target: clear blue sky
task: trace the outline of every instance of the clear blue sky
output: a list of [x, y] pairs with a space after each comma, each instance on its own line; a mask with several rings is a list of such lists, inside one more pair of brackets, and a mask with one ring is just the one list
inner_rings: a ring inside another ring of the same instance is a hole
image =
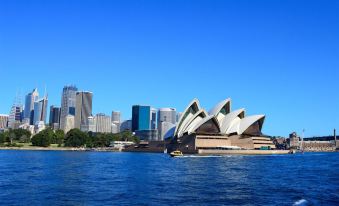
[[119, 1], [107, 0], [50, 0], [46, 1], [24, 0], [0, 0], [0, 113], [8, 113], [18, 90], [24, 95], [37, 86], [42, 94], [46, 84], [49, 97], [49, 104], [60, 105], [62, 87], [67, 84], [75, 84], [80, 90], [89, 90], [94, 92], [93, 113], [104, 112], [108, 114], [113, 110], [122, 110], [124, 120], [130, 118], [132, 104], [147, 104], [157, 108], [162, 107], [174, 107], [181, 112], [191, 100], [196, 97], [200, 99], [202, 106], [208, 109], [221, 100], [231, 96], [233, 101], [232, 109], [245, 107], [248, 114], [267, 114], [264, 130], [266, 134], [287, 136], [292, 131], [301, 132], [304, 127], [306, 136], [319, 135], [330, 135], [334, 127], [339, 128], [339, 1], [321, 0], [317, 1], [307, 0], [219, 0], [154, 0], [123, 0]]

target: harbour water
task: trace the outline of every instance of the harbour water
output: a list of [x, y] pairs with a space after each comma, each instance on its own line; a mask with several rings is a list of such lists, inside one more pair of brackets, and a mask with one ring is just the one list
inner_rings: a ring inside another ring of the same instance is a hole
[[291, 155], [251, 156], [195, 157], [171, 158], [165, 154], [133, 153], [103, 152], [40, 151], [0, 151], [0, 205], [7, 205], [339, 205], [339, 153], [310, 153]]

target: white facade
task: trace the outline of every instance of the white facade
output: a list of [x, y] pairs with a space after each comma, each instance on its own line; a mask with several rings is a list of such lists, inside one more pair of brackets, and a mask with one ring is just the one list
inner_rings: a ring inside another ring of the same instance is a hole
[[4, 129], [7, 128], [8, 124], [8, 121], [9, 115], [4, 114], [0, 114], [0, 129]]
[[96, 126], [96, 132], [101, 133], [111, 133], [111, 117], [101, 113], [99, 114], [97, 114], [95, 118]]
[[[191, 134], [196, 132], [199, 128], [204, 127], [205, 131], [209, 129], [214, 132], [217, 132], [223, 135], [241, 135], [248, 132], [256, 133], [260, 133], [265, 119], [265, 115], [256, 115], [245, 117], [245, 110], [243, 109], [236, 110], [232, 112], [231, 109], [231, 99], [226, 99], [219, 103], [207, 114], [204, 109], [201, 109], [198, 100], [194, 99], [184, 111], [181, 117], [177, 123], [174, 131], [173, 136], [181, 137], [186, 134]], [[166, 137], [169, 133], [167, 132]]]
[[67, 115], [65, 119], [65, 121], [64, 132], [66, 133], [72, 129], [76, 128], [74, 126], [74, 119], [75, 121], [74, 115]]
[[175, 124], [174, 124], [170, 122], [162, 122], [158, 125], [158, 129], [159, 135], [158, 141], [160, 141], [164, 140], [165, 135], [168, 131], [174, 127], [175, 127]]

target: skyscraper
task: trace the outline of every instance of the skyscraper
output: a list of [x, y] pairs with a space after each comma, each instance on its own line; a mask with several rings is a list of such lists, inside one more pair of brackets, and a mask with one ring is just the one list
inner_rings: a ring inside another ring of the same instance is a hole
[[93, 94], [92, 92], [84, 91], [79, 91], [81, 92], [76, 92], [76, 101], [75, 120], [75, 128], [81, 129], [81, 126], [86, 127], [88, 119], [88, 117], [92, 115], [92, 102]]
[[106, 115], [102, 113], [98, 113], [100, 114], [97, 114], [95, 118], [96, 126], [96, 132], [101, 133], [111, 133], [111, 117]]
[[160, 108], [158, 111], [158, 124], [160, 124], [160, 122], [169, 122], [173, 124], [177, 123], [176, 122], [176, 109], [172, 108]]
[[112, 114], [111, 119], [112, 123], [116, 123], [114, 124], [119, 123], [120, 125], [121, 121], [121, 112], [119, 111], [112, 111]]
[[75, 115], [76, 97], [76, 92], [78, 89], [74, 86], [65, 86], [63, 89], [61, 101], [61, 105], [60, 122], [60, 129], [64, 130], [65, 132], [65, 126], [66, 116], [69, 115]]
[[10, 113], [8, 119], [8, 127], [12, 129], [16, 129], [19, 128], [20, 125], [22, 120], [22, 109], [23, 111], [22, 105], [16, 103], [12, 105]]
[[151, 120], [151, 107], [149, 106], [133, 105], [132, 108], [132, 131], [134, 132], [137, 130], [150, 130], [151, 128], [151, 124], [150, 126]]
[[46, 123], [47, 111], [48, 100], [47, 97], [43, 97], [43, 98], [35, 102], [34, 103], [34, 118], [33, 123], [34, 125], [41, 121], [45, 123]]
[[25, 102], [24, 114], [23, 118], [31, 125], [33, 125], [34, 115], [34, 102], [38, 100], [39, 94], [37, 88], [35, 88], [32, 92], [26, 95]]
[[51, 105], [50, 110], [49, 123], [52, 128], [55, 129], [59, 129], [60, 115], [60, 107], [52, 106]]
[[157, 110], [155, 108], [151, 108], [150, 112], [151, 110], [150, 118], [151, 116], [150, 123], [151, 128], [149, 128], [153, 130], [157, 129], [156, 120], [157, 122], [156, 118], [157, 114]]
[[8, 127], [8, 120], [9, 116], [10, 115], [0, 114], [0, 129], [4, 129]]
[[176, 122], [176, 109], [172, 108], [160, 108], [158, 112], [158, 130], [159, 140], [163, 140], [166, 133], [166, 132], [174, 126]]
[[69, 115], [71, 114], [67, 115], [65, 118], [64, 125], [64, 132], [67, 133], [69, 131], [74, 128], [74, 115]]

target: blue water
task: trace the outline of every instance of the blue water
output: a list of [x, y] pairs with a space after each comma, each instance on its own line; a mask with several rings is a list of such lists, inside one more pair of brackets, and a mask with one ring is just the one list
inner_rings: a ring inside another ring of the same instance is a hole
[[166, 205], [339, 205], [339, 153], [314, 153], [279, 156], [243, 156], [171, 158], [164, 154], [129, 153], [92, 152], [36, 151], [0, 151], [0, 205], [7, 205]]

